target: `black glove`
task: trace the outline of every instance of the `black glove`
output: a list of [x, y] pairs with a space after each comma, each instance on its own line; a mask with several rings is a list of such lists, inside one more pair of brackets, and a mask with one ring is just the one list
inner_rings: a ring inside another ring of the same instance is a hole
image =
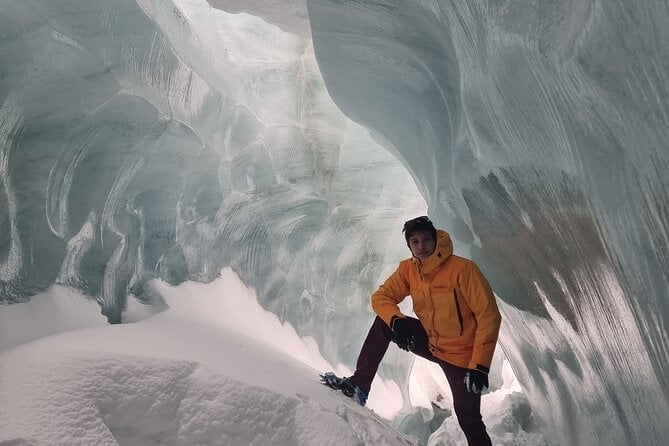
[[478, 370], [470, 370], [466, 374], [464, 380], [466, 387], [468, 392], [475, 393], [480, 393], [485, 390], [489, 387], [488, 375], [485, 373]]
[[414, 337], [409, 327], [409, 325], [406, 319], [397, 317], [398, 318], [393, 318], [391, 325], [391, 329], [393, 332], [393, 340], [398, 346], [400, 348], [407, 351], [411, 350], [414, 346]]

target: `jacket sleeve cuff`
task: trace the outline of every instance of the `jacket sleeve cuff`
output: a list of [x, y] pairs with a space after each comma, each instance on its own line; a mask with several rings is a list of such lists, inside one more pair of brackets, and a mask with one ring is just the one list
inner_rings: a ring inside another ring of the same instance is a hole
[[489, 367], [474, 362], [470, 362], [468, 366], [469, 369], [473, 370], [477, 370], [482, 372], [488, 374], [490, 371]]
[[393, 318], [404, 318], [405, 316], [398, 310], [394, 311], [386, 312], [378, 312], [377, 315], [390, 327], [392, 326], [392, 322]]

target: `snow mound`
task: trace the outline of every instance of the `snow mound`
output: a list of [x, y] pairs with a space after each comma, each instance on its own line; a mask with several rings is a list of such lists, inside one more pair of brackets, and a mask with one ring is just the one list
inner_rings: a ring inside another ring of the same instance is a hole
[[66, 445], [143, 445], [150, 444], [173, 445], [197, 444], [262, 445], [319, 445], [331, 438], [338, 444], [410, 444], [397, 434], [370, 421], [364, 411], [341, 404], [335, 413], [304, 395], [289, 397], [267, 388], [249, 384], [214, 371], [195, 362], [153, 358], [72, 352], [68, 355], [56, 354], [35, 356], [32, 347], [14, 351], [4, 356], [0, 368], [3, 408], [2, 415], [1, 444]]
[[[217, 445], [351, 445], [370, 444], [391, 446], [417, 444], [414, 440], [395, 430], [376, 414], [320, 384], [317, 370], [271, 344], [277, 340], [248, 335], [257, 324], [239, 325], [239, 318], [227, 326], [226, 310], [203, 312], [207, 302], [200, 301], [196, 311], [180, 304], [175, 297], [167, 296], [168, 310], [134, 323], [86, 327], [86, 320], [77, 322], [81, 327], [48, 336], [24, 343], [2, 327], [2, 334], [16, 347], [0, 352], [0, 445]], [[23, 320], [36, 327], [55, 304], [44, 298], [45, 311], [31, 311], [32, 317]], [[276, 338], [288, 341], [278, 324]], [[295, 344], [288, 349], [304, 354], [306, 350]], [[231, 296], [218, 296], [223, 301]], [[36, 299], [31, 305], [41, 305]]]
[[53, 285], [46, 290], [34, 296], [27, 302], [11, 305], [4, 305], [0, 307], [0, 352], [21, 344], [43, 337], [74, 329], [93, 326], [102, 326], [107, 324], [107, 320], [101, 313], [99, 304], [94, 299], [88, 299], [78, 291], [58, 285]]

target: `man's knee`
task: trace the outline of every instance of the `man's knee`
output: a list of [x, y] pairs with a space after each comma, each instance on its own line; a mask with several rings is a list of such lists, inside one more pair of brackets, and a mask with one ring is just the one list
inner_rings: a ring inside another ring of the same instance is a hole
[[388, 340], [392, 340], [392, 332], [385, 322], [378, 316], [376, 316], [371, 327], [370, 332], [374, 333], [378, 336], [382, 336]]

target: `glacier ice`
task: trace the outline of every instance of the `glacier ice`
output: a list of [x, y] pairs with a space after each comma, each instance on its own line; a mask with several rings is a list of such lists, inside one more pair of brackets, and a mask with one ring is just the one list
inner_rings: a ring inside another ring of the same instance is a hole
[[459, 2], [420, 1], [413, 4], [379, 0], [342, 3], [332, 0], [310, 0], [309, 13], [318, 62], [333, 99], [346, 114], [370, 129], [406, 164], [437, 222], [452, 230], [457, 248], [480, 263], [504, 303], [503, 345], [540, 416], [558, 430], [552, 436], [564, 444], [662, 444], [669, 436], [666, 420], [669, 413], [669, 343], [668, 210], [669, 160], [666, 145], [668, 133], [669, 14], [665, 2], [562, 2], [558, 3], [473, 1]]
[[661, 444], [669, 438], [669, 337], [668, 160], [669, 13], [664, 2], [598, 2], [463, 1], [318, 0], [283, 2], [209, 0], [214, 10], [203, 1], [1, 1], [0, 14], [0, 302], [23, 302], [54, 283], [74, 287], [98, 300], [110, 322], [120, 322], [128, 294], [150, 302], [146, 281], [157, 276], [170, 283], [214, 280], [224, 266], [232, 266], [258, 294], [263, 306], [317, 341], [326, 359], [352, 364], [369, 321], [368, 294], [406, 251], [398, 234], [403, 220], [428, 210], [433, 220], [452, 234], [458, 251], [475, 259], [493, 283], [505, 315], [501, 344], [539, 417], [558, 444]]

